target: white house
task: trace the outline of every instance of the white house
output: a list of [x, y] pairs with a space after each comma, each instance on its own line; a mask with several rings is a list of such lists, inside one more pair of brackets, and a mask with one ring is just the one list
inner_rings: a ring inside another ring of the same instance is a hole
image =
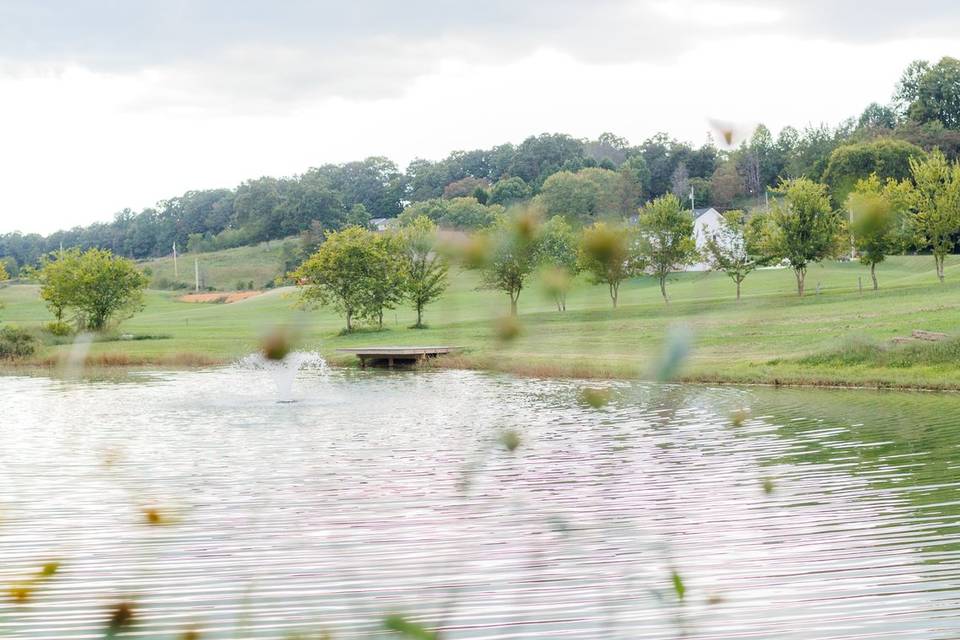
[[[694, 236], [697, 250], [701, 252], [704, 250], [707, 240], [707, 233], [715, 233], [721, 228], [722, 214], [712, 207], [702, 208], [694, 209], [693, 213], [694, 221]], [[708, 269], [708, 263], [701, 261], [688, 267], [687, 271], [704, 271]]]
[[370, 224], [373, 230], [380, 232], [386, 231], [398, 227], [398, 220], [395, 218], [374, 218], [370, 220]]

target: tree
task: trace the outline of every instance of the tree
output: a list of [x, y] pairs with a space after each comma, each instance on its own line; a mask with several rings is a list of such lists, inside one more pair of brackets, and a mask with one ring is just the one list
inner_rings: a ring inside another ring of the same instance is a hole
[[671, 176], [671, 193], [679, 199], [685, 199], [689, 197], [690, 189], [690, 178], [686, 163], [679, 163]]
[[914, 227], [917, 243], [922, 247], [929, 248], [935, 259], [937, 275], [940, 281], [944, 282], [944, 258], [954, 247], [954, 237], [960, 228], [960, 165], [956, 162], [950, 164], [939, 150], [934, 150], [925, 160], [911, 159], [910, 165], [915, 187], [912, 194], [913, 206], [916, 212], [914, 219]]
[[370, 304], [371, 266], [378, 258], [374, 243], [373, 233], [360, 227], [352, 226], [336, 232], [327, 232], [325, 241], [316, 252], [291, 274], [300, 289], [300, 303], [308, 307], [316, 305], [329, 306], [345, 316], [347, 332], [353, 331], [353, 318], [364, 316]]
[[681, 208], [679, 199], [671, 193], [648, 203], [641, 212], [639, 218], [639, 231], [640, 253], [644, 260], [647, 270], [658, 279], [662, 296], [667, 302], [666, 281], [669, 274], [695, 261], [697, 254], [693, 231], [693, 219], [689, 212], [684, 212]]
[[572, 228], [562, 216], [553, 216], [541, 227], [539, 242], [540, 263], [548, 269], [544, 274], [549, 288], [555, 299], [559, 311], [566, 311], [566, 297], [573, 278], [578, 273], [577, 250], [577, 238]]
[[443, 190], [443, 198], [448, 199], [462, 197], [475, 197], [477, 190], [485, 193], [490, 187], [490, 183], [486, 179], [468, 176], [452, 182], [445, 186]]
[[498, 180], [490, 190], [489, 204], [498, 204], [506, 206], [525, 200], [531, 197], [532, 191], [525, 181], [519, 177], [515, 176], [509, 178]]
[[346, 217], [346, 224], [349, 226], [358, 226], [362, 228], [370, 228], [371, 218], [365, 206], [361, 203], [356, 203], [351, 208]]
[[363, 317], [376, 320], [378, 329], [383, 329], [383, 313], [385, 309], [393, 309], [404, 299], [406, 276], [403, 257], [404, 251], [402, 239], [393, 233], [372, 234], [370, 259], [368, 263], [366, 295], [363, 307]]
[[5, 263], [2, 261], [0, 261], [0, 283], [4, 282], [9, 280], [9, 275], [7, 272]]
[[635, 234], [626, 228], [600, 221], [583, 230], [578, 251], [579, 268], [589, 273], [592, 284], [607, 284], [613, 307], [617, 308], [619, 296], [619, 288], [622, 282], [643, 272], [644, 264], [636, 251]]
[[419, 216], [400, 231], [404, 277], [403, 288], [405, 297], [413, 306], [417, 313], [417, 321], [413, 328], [423, 328], [422, 317], [424, 307], [440, 297], [447, 288], [448, 262], [436, 252], [436, 225], [425, 216]]
[[899, 104], [906, 105], [906, 115], [911, 119], [921, 123], [937, 121], [947, 128], [954, 129], [960, 128], [960, 60], [946, 56], [933, 66], [917, 60], [907, 68], [899, 84], [896, 99]]
[[873, 102], [865, 108], [859, 118], [857, 123], [858, 129], [877, 130], [892, 130], [896, 127], [898, 119], [896, 112], [892, 107], [883, 105]]
[[908, 142], [889, 138], [879, 138], [866, 142], [848, 144], [836, 148], [830, 155], [822, 180], [829, 187], [833, 202], [842, 205], [857, 182], [875, 174], [882, 180], [889, 179], [901, 180], [910, 176], [910, 159], [922, 158], [925, 154], [921, 148]]
[[851, 216], [850, 233], [861, 263], [870, 267], [870, 273], [874, 290], [878, 289], [876, 266], [884, 260], [886, 256], [900, 250], [903, 244], [901, 217], [907, 198], [897, 196], [904, 192], [898, 187], [900, 183], [890, 179], [885, 186], [874, 173], [869, 178], [859, 181], [848, 197], [846, 205]]
[[759, 233], [757, 228], [762, 220], [757, 217], [752, 219], [753, 224], [748, 223], [745, 213], [739, 210], [733, 210], [725, 213], [717, 230], [706, 232], [704, 253], [712, 269], [725, 272], [736, 284], [736, 298], [738, 302], [741, 298], [741, 286], [746, 277], [756, 268], [769, 262], [758, 248], [756, 240]]
[[46, 255], [41, 258], [39, 268], [36, 272], [35, 276], [41, 286], [40, 291], [40, 297], [54, 316], [57, 323], [62, 323], [64, 315], [73, 294], [72, 290], [75, 282], [72, 274], [77, 272], [80, 253], [80, 249], [75, 248], [65, 251]]
[[109, 250], [91, 249], [85, 252], [73, 249], [54, 260], [45, 261], [40, 273], [41, 295], [61, 322], [64, 308], [70, 308], [75, 312], [78, 326], [95, 331], [103, 330], [111, 320], [122, 314], [131, 315], [143, 308], [143, 292], [149, 281], [137, 268], [132, 260], [113, 255]]
[[714, 172], [711, 178], [710, 187], [710, 192], [716, 205], [722, 207], [730, 206], [736, 198], [740, 196], [743, 192], [743, 185], [741, 177], [737, 170], [736, 162], [729, 160], [720, 164]]
[[787, 260], [795, 273], [798, 295], [803, 297], [806, 272], [809, 264], [839, 255], [843, 249], [842, 234], [844, 226], [839, 215], [832, 209], [826, 186], [805, 178], [798, 178], [783, 182], [774, 192], [784, 197], [774, 200], [770, 213], [765, 216], [762, 245], [765, 255], [772, 260]]
[[531, 210], [523, 210], [510, 215], [501, 216], [487, 234], [490, 250], [481, 267], [481, 288], [503, 291], [509, 295], [511, 304], [511, 315], [516, 316], [518, 309], [518, 300], [527, 278], [537, 267], [539, 255], [539, 225], [535, 215]]

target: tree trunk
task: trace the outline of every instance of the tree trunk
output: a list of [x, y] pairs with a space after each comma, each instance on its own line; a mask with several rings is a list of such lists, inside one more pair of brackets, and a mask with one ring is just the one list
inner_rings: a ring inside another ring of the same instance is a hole
[[660, 290], [663, 298], [666, 303], [669, 303], [669, 301], [666, 290], [666, 275], [659, 277]]
[[346, 314], [347, 332], [352, 332], [352, 312], [351, 310], [347, 310]]
[[806, 268], [795, 268], [795, 275], [796, 279], [798, 296], [803, 297], [804, 293], [805, 281], [805, 276]]
[[877, 277], [875, 271], [876, 264], [871, 264], [870, 271], [871, 279], [872, 277], [873, 290], [878, 290], [878, 282]]
[[381, 306], [378, 311], [378, 330], [382, 330], [383, 326], [383, 307]]
[[417, 304], [417, 318], [416, 327], [418, 328], [422, 327], [422, 306], [421, 304]]
[[935, 254], [935, 258], [937, 274], [938, 279], [942, 284], [945, 280], [944, 269], [944, 260], [945, 256]]
[[619, 284], [609, 283], [609, 291], [612, 302], [613, 308], [617, 308], [618, 300], [618, 290]]
[[517, 299], [511, 294], [510, 298], [511, 300], [511, 316], [517, 317], [518, 313], [518, 308]]
[[741, 281], [737, 279], [736, 284], [736, 300], [739, 302], [741, 298]]

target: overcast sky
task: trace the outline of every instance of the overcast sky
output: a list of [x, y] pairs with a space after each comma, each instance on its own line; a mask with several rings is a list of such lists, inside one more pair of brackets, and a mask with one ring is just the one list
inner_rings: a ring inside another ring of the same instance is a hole
[[233, 186], [251, 177], [291, 175], [320, 164], [386, 154], [404, 168], [412, 157], [441, 158], [452, 150], [485, 147], [543, 132], [563, 132], [586, 138], [609, 130], [636, 143], [660, 130], [699, 145], [710, 130], [708, 119], [767, 124], [772, 129], [837, 121], [860, 112], [870, 101], [887, 102], [903, 68], [912, 60], [960, 55], [960, 6], [954, 1], [775, 0], [718, 2], [699, 0], [494, 0], [466, 3], [435, 0], [273, 0], [0, 0], [0, 231], [41, 232], [108, 219], [124, 206], [139, 209], [191, 189]]

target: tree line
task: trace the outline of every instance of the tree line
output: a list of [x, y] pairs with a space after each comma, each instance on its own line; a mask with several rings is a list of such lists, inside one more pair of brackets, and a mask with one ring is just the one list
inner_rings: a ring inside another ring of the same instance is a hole
[[889, 105], [870, 104], [858, 118], [851, 118], [834, 127], [822, 125], [799, 130], [787, 126], [775, 137], [762, 125], [740, 142], [728, 131], [719, 132], [729, 149], [718, 148], [710, 139], [698, 148], [660, 133], [637, 145], [608, 132], [593, 140], [580, 140], [564, 134], [544, 134], [486, 149], [453, 152], [439, 161], [415, 159], [402, 171], [387, 157], [313, 167], [301, 175], [283, 178], [265, 177], [248, 180], [235, 188], [191, 191], [138, 212], [124, 208], [111, 221], [57, 232], [49, 235], [10, 233], [0, 235], [0, 260], [14, 277], [23, 266], [35, 266], [43, 255], [63, 247], [108, 249], [114, 254], [137, 259], [168, 255], [175, 243], [181, 251], [219, 250], [303, 233], [322, 238], [326, 232], [368, 223], [371, 218], [417, 217], [423, 214], [442, 227], [471, 229], [489, 226], [508, 206], [536, 199], [552, 215], [563, 215], [586, 223], [613, 214], [632, 216], [643, 203], [673, 193], [685, 208], [692, 191], [695, 203], [726, 209], [749, 208], [761, 202], [784, 180], [804, 178], [825, 183], [832, 204], [840, 208], [857, 183], [871, 175], [901, 181], [910, 177], [910, 162], [937, 148], [951, 161], [960, 151], [960, 60], [945, 58], [936, 63], [915, 61], [904, 72]]
[[[418, 314], [414, 328], [424, 327], [424, 310], [447, 290], [451, 263], [480, 272], [480, 287], [503, 292], [509, 297], [511, 315], [517, 315], [520, 297], [535, 273], [555, 299], [558, 311], [566, 311], [568, 294], [576, 277], [583, 272], [592, 284], [606, 286], [613, 308], [617, 308], [622, 282], [639, 277], [654, 277], [665, 303], [669, 276], [700, 260], [728, 275], [735, 284], [737, 301], [744, 281], [755, 268], [777, 264], [790, 267], [795, 275], [798, 296], [804, 296], [806, 272], [811, 264], [853, 253], [869, 268], [874, 290], [879, 286], [875, 268], [889, 255], [917, 246], [931, 250], [938, 279], [944, 281], [944, 262], [960, 232], [960, 164], [938, 151], [909, 160], [909, 178], [883, 180], [875, 173], [858, 181], [847, 194], [843, 208], [833, 206], [828, 185], [804, 177], [780, 181], [770, 208], [726, 211], [717, 228], [703, 228], [703, 246], [697, 247], [694, 217], [673, 193], [647, 201], [634, 220], [614, 215], [582, 225], [576, 216], [552, 214], [545, 200], [536, 198], [498, 211], [489, 225], [469, 233], [447, 232], [445, 236], [426, 213], [401, 215], [399, 228], [381, 233], [359, 224], [328, 232], [319, 246], [288, 275], [298, 285], [303, 306], [328, 306], [346, 317], [346, 331], [354, 331], [357, 321], [383, 326], [384, 311], [408, 303]], [[29, 267], [22, 275], [40, 282], [40, 295], [55, 318], [47, 330], [60, 334], [79, 329], [98, 331], [142, 308], [147, 279], [133, 261], [106, 250], [73, 248], [43, 255], [37, 268]], [[9, 277], [0, 265], [0, 282]]]
[[434, 224], [427, 215], [402, 219], [397, 232], [377, 233], [357, 227], [330, 233], [317, 252], [294, 273], [303, 302], [330, 305], [346, 316], [348, 331], [353, 329], [353, 318], [370, 318], [382, 327], [383, 311], [408, 299], [417, 310], [417, 326], [421, 326], [424, 307], [441, 295], [445, 287], [450, 259], [458, 260], [463, 267], [479, 271], [482, 288], [500, 291], [508, 295], [511, 314], [516, 315], [521, 294], [536, 273], [556, 301], [558, 311], [566, 311], [566, 297], [576, 277], [583, 272], [592, 284], [607, 286], [613, 308], [617, 308], [622, 282], [644, 276], [656, 279], [663, 301], [668, 302], [668, 276], [700, 261], [729, 276], [735, 285], [737, 301], [746, 277], [757, 268], [773, 265], [789, 267], [795, 275], [797, 295], [804, 296], [806, 271], [812, 264], [854, 253], [870, 270], [874, 290], [879, 286], [875, 268], [888, 256], [919, 245], [931, 249], [939, 280], [944, 281], [943, 262], [960, 230], [960, 162], [950, 161], [936, 150], [926, 157], [909, 160], [909, 178], [883, 180], [875, 173], [858, 181], [847, 195], [843, 207], [834, 207], [828, 186], [803, 177], [782, 181], [773, 191], [774, 199], [768, 209], [726, 211], [717, 228], [703, 228], [704, 240], [699, 249], [695, 238], [695, 218], [672, 193], [648, 201], [640, 210], [635, 222], [614, 217], [579, 226], [564, 215], [548, 216], [549, 208], [536, 200], [504, 210], [487, 228], [442, 242]]

